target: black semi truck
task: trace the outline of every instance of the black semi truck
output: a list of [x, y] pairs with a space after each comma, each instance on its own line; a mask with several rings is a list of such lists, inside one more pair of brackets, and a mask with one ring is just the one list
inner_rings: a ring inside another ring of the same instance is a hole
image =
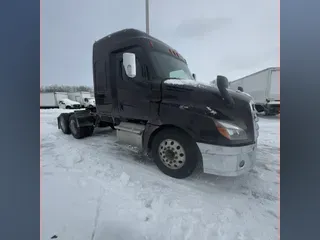
[[227, 89], [229, 84], [227, 78], [223, 76], [217, 76], [217, 87], [199, 83], [195, 79], [195, 75], [190, 72], [186, 60], [175, 50], [161, 41], [141, 31], [133, 29], [125, 29], [109, 35], [95, 42], [93, 46], [93, 76], [96, 110], [80, 110], [69, 113], [62, 113], [57, 119], [59, 129], [66, 134], [72, 134], [74, 138], [79, 139], [92, 135], [95, 127], [105, 127], [109, 126], [117, 131], [118, 141], [138, 148], [151, 155], [158, 168], [164, 173], [175, 178], [187, 178], [197, 166], [202, 166], [203, 172], [223, 176], [238, 176], [250, 170], [255, 164], [258, 133], [258, 121], [251, 98], [242, 93]]

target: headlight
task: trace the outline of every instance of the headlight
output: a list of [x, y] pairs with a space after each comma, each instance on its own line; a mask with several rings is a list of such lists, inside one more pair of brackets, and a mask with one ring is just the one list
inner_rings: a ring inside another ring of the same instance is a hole
[[230, 140], [245, 140], [247, 139], [247, 135], [245, 131], [241, 128], [235, 125], [228, 122], [219, 120], [215, 120], [215, 123], [220, 134]]

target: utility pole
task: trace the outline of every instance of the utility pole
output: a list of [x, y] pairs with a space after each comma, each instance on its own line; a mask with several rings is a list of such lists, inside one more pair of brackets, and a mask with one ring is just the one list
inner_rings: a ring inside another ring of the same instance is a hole
[[149, 34], [149, 0], [145, 0], [145, 4], [146, 18], [146, 33]]

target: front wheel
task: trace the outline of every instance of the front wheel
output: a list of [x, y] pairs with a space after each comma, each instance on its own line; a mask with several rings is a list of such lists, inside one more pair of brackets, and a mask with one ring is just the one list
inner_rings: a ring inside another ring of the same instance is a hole
[[157, 166], [162, 172], [171, 177], [180, 179], [185, 178], [191, 175], [197, 166], [198, 163], [201, 159], [201, 155], [195, 141], [189, 136], [181, 131], [177, 129], [166, 129], [159, 132], [155, 137], [152, 143], [152, 155], [155, 162]]

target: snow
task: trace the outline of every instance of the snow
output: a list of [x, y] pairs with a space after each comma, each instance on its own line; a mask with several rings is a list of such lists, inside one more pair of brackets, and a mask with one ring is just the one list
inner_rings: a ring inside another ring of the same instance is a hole
[[207, 83], [188, 79], [169, 79], [164, 81], [165, 84], [174, 85], [181, 85], [197, 87], [208, 88], [208, 87], [210, 88], [215, 87]]
[[69, 110], [54, 109], [50, 110], [40, 110], [41, 124], [41, 165], [42, 239], [49, 239], [55, 235], [62, 240], [118, 240], [122, 239], [139, 240], [146, 239], [150, 240], [183, 239], [195, 240], [214, 239], [231, 240], [276, 239], [279, 235], [279, 176], [279, 150], [280, 142], [279, 131], [280, 123], [279, 118], [260, 117], [260, 133], [257, 165], [249, 174], [235, 178], [229, 178], [203, 174], [199, 169], [190, 178], [179, 180], [171, 178], [161, 173], [149, 159], [117, 143], [115, 132], [108, 128], [97, 129], [92, 137], [76, 140], [70, 135], [64, 135], [57, 127], [56, 119], [59, 114]]

